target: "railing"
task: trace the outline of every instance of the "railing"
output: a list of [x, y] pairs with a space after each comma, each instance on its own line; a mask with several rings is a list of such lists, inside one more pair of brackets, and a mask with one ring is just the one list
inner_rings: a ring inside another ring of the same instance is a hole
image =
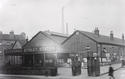
[[41, 75], [52, 76], [56, 76], [58, 72], [57, 71], [57, 67], [26, 67], [19, 65], [21, 66], [12, 66], [14, 65], [10, 66], [11, 65], [7, 66], [4, 66], [2, 71], [3, 71], [4, 74], [23, 74], [27, 75], [25, 74], [32, 75]]

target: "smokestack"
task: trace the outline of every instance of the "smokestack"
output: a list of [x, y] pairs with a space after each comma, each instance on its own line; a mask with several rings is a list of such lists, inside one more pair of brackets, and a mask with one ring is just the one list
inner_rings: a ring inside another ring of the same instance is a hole
[[62, 14], [61, 18], [62, 24], [62, 33], [65, 33], [65, 29], [64, 22], [64, 7], [62, 7]]
[[68, 36], [68, 23], [66, 23], [66, 33]]

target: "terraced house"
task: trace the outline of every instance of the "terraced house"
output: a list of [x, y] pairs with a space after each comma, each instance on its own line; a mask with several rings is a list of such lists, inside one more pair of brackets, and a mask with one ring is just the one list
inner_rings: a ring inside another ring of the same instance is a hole
[[4, 59], [4, 51], [7, 49], [11, 49], [15, 48], [16, 50], [16, 47], [19, 47], [19, 43], [18, 46], [13, 47], [17, 41], [22, 44], [23, 44], [23, 46], [26, 41], [26, 34], [24, 33], [18, 34], [14, 34], [14, 31], [10, 31], [10, 33], [9, 34], [5, 34], [1, 32], [0, 33], [0, 60], [3, 61]]

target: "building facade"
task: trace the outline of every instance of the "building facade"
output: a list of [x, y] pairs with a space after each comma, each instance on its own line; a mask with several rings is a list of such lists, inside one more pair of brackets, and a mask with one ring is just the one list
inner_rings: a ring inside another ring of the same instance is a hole
[[51, 66], [55, 64], [56, 64], [57, 60], [56, 61], [57, 57], [57, 54], [63, 51], [60, 49], [62, 48], [61, 45], [62, 41], [64, 41], [67, 37], [67, 35], [65, 35], [58, 33], [47, 31], [41, 31], [35, 35], [32, 39], [23, 46], [24, 53], [23, 58], [23, 64], [31, 66], [33, 65], [34, 66]]
[[[7, 63], [11, 64], [15, 64], [13, 63], [18, 64], [22, 62], [19, 61], [18, 63], [19, 58], [20, 59], [22, 58], [18, 56], [17, 58], [17, 54], [18, 52], [22, 52], [22, 47], [26, 42], [26, 34], [24, 33], [19, 34], [19, 35], [13, 33], [15, 32], [11, 31], [10, 34], [2, 34], [1, 32], [0, 37], [0, 45], [1, 43], [0, 47], [1, 55], [1, 60], [4, 61], [4, 64], [9, 64]], [[14, 56], [15, 54], [16, 56]]]
[[114, 36], [113, 32], [110, 33], [110, 36], [107, 36], [101, 35], [100, 36], [99, 31], [97, 27], [94, 32], [94, 33], [82, 31], [76, 30], [78, 31], [76, 31], [62, 43], [63, 51], [66, 56], [68, 56], [68, 58], [66, 59], [64, 59], [66, 63], [69, 63], [70, 60], [73, 55], [74, 53], [74, 55], [79, 57], [79, 59], [83, 62], [87, 62], [88, 51], [88, 47], [89, 47], [89, 51], [92, 52], [93, 57], [95, 55], [99, 57], [100, 64], [107, 64], [113, 62], [115, 63], [120, 62], [121, 57], [123, 57], [125, 45], [124, 42], [125, 42], [124, 39], [124, 35], [122, 35], [122, 39], [116, 38]]
[[[111, 31], [110, 36], [105, 36], [100, 34], [98, 28], [96, 28], [94, 32], [94, 33], [77, 30], [71, 35], [70, 36], [54, 32], [48, 31], [41, 31], [39, 32], [29, 41], [21, 48], [19, 42], [16, 42], [15, 46], [13, 46], [13, 49], [18, 52], [13, 53], [13, 55], [21, 56], [22, 58], [22, 64], [29, 66], [33, 66], [31, 65], [38, 66], [52, 66], [49, 64], [55, 64], [55, 63], [61, 66], [70, 65], [71, 65], [72, 59], [72, 57], [77, 56], [80, 61], [84, 63], [87, 63], [88, 52], [91, 52], [93, 56], [98, 56], [100, 64], [108, 64], [112, 62], [115, 63], [120, 62], [121, 59], [124, 55], [124, 51], [125, 43], [124, 45], [125, 40], [124, 39], [124, 35], [122, 35], [122, 39], [121, 39], [114, 37], [113, 31], [112, 33]], [[13, 50], [12, 52], [14, 52]], [[8, 55], [10, 55], [9, 53]], [[20, 53], [21, 52], [23, 53]], [[12, 56], [12, 53], [11, 54]]]

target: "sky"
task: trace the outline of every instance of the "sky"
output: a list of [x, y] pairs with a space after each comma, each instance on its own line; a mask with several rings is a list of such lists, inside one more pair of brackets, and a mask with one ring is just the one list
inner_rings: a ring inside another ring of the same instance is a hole
[[80, 30], [92, 32], [96, 28], [94, 27], [98, 27], [100, 31], [100, 34], [107, 35], [109, 35], [111, 30], [114, 32], [114, 36], [117, 37], [121, 38], [122, 33], [124, 33], [125, 35], [125, 0], [0, 0], [0, 30], [4, 32], [2, 33], [9, 33], [12, 29], [15, 33], [16, 34], [20, 34], [21, 32], [25, 32], [28, 36], [30, 38], [34, 36], [37, 32], [47, 30], [58, 32], [62, 33], [62, 7], [64, 7], [63, 14], [64, 12], [64, 26], [67, 22], [68, 26], [68, 31], [70, 35], [74, 30]]

